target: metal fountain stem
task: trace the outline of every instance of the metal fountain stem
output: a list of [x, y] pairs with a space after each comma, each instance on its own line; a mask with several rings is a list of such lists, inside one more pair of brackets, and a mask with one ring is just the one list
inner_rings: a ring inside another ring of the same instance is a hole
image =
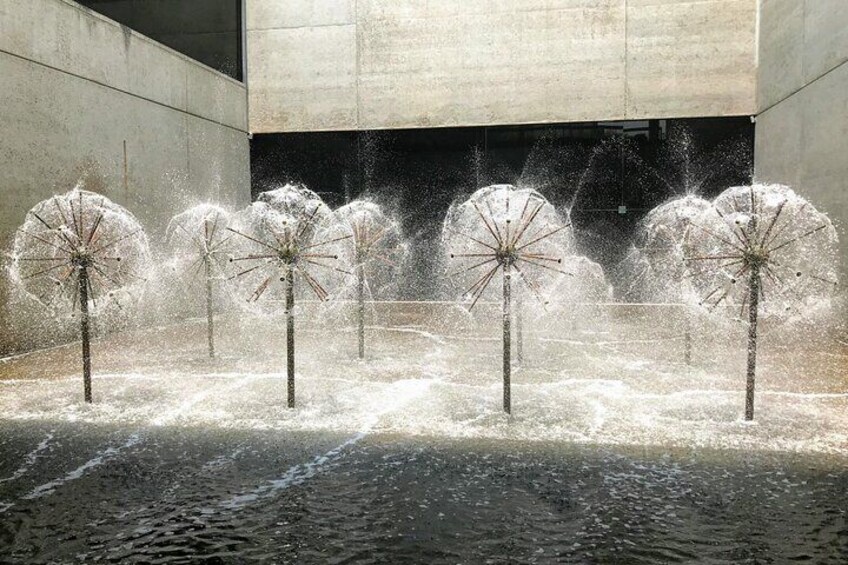
[[[745, 261], [750, 269], [748, 296], [748, 333], [747, 358], [745, 419], [750, 422], [754, 417], [754, 400], [756, 369], [757, 345], [758, 316], [759, 298], [761, 290], [761, 268], [768, 260], [768, 252], [764, 247], [754, 246], [745, 255]], [[752, 215], [750, 241], [756, 241], [757, 217]]]
[[89, 298], [88, 293], [89, 282], [88, 267], [90, 263], [90, 259], [84, 254], [74, 257], [74, 263], [79, 271], [78, 279], [80, 308], [80, 329], [82, 345], [83, 370], [84, 384], [84, 400], [88, 403], [92, 403], [91, 363], [90, 342], [89, 314], [88, 303]]
[[358, 344], [358, 355], [360, 359], [364, 359], [365, 355], [365, 275], [363, 262], [364, 258], [363, 250], [357, 244], [356, 252], [357, 292]]
[[207, 333], [209, 357], [214, 359], [215, 355], [214, 330], [213, 295], [212, 274], [212, 263], [210, 255], [207, 253], [204, 257], [206, 292]]
[[293, 267], [290, 263], [286, 270], [284, 283], [285, 287], [286, 330], [287, 350], [287, 405], [290, 409], [295, 407], [295, 344], [294, 313], [294, 272]]
[[511, 321], [512, 315], [511, 292], [511, 262], [504, 262], [503, 265], [503, 371], [503, 408], [506, 413], [511, 414]]
[[[466, 292], [472, 299], [469, 309], [473, 308], [495, 277], [498, 270], [502, 270], [503, 282], [502, 317], [503, 323], [503, 408], [506, 413], [511, 413], [511, 337], [513, 311], [511, 282], [513, 271], [517, 273], [521, 282], [543, 302], [539, 287], [528, 278], [525, 269], [542, 269], [568, 275], [574, 275], [558, 268], [563, 259], [542, 252], [534, 251], [532, 247], [569, 227], [571, 222], [548, 229], [542, 227], [534, 232], [527, 232], [547, 202], [541, 198], [531, 207], [531, 199], [528, 195], [520, 214], [517, 227], [511, 225], [509, 198], [505, 203], [507, 217], [500, 226], [487, 201], [486, 205], [488, 216], [474, 201], [470, 203], [490, 237], [488, 242], [455, 230], [451, 231], [465, 237], [479, 247], [468, 252], [450, 254], [451, 258], [469, 258], [475, 263], [461, 269], [449, 276], [454, 276], [484, 267], [488, 268]], [[518, 362], [523, 359], [523, 341], [522, 316], [519, 302], [519, 312], [516, 318], [518, 342], [517, 346]]]

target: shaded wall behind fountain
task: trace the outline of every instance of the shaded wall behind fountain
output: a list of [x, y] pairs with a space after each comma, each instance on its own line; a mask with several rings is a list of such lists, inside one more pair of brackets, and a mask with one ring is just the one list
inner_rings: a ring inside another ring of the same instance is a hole
[[486, 185], [505, 183], [537, 189], [559, 209], [571, 209], [579, 250], [611, 273], [625, 255], [639, 220], [653, 207], [688, 190], [711, 198], [729, 186], [751, 182], [753, 127], [748, 117], [732, 118], [606, 122], [551, 125], [350, 132], [295, 133], [254, 136], [251, 145], [252, 191], [255, 196], [284, 182], [300, 182], [316, 191], [334, 208], [363, 194], [375, 197], [400, 218], [410, 243], [410, 266], [401, 291], [405, 299], [445, 298], [440, 278], [432, 275], [442, 269], [437, 242], [445, 214], [452, 201]]

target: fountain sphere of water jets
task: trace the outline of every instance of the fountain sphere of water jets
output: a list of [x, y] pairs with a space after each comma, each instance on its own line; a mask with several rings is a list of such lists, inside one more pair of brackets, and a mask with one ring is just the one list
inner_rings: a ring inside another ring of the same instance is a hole
[[837, 290], [837, 233], [829, 219], [789, 188], [781, 185], [753, 185], [726, 189], [697, 219], [691, 221], [685, 240], [685, 255], [683, 259], [691, 273], [692, 282], [702, 297], [699, 304], [713, 311], [721, 307], [742, 316], [748, 312], [748, 356], [745, 419], [753, 420], [757, 343], [757, 327], [760, 314], [786, 321], [797, 315], [829, 309], [830, 300]]
[[[255, 202], [246, 209], [234, 215], [232, 223], [226, 230], [235, 234], [233, 256], [230, 260], [234, 271], [232, 277], [243, 290], [249, 304], [257, 303], [264, 295], [266, 302], [278, 303], [281, 299], [285, 304], [287, 348], [287, 404], [292, 409], [295, 404], [295, 326], [295, 280], [303, 280], [315, 296], [322, 302], [330, 297], [328, 280], [337, 285], [352, 273], [338, 266], [346, 264], [344, 257], [346, 250], [343, 242], [353, 237], [346, 227], [335, 220], [335, 216], [320, 199], [307, 197], [297, 199], [297, 194], [291, 194], [294, 205], [286, 209], [290, 213], [278, 211], [265, 201]], [[305, 189], [285, 187], [282, 192], [300, 192]]]
[[632, 302], [671, 305], [662, 311], [676, 319], [684, 327], [683, 356], [686, 364], [691, 364], [693, 355], [692, 339], [694, 311], [688, 304], [698, 301], [693, 298], [698, 295], [693, 289], [684, 258], [684, 241], [692, 221], [698, 217], [711, 206], [711, 202], [692, 194], [688, 194], [670, 200], [651, 210], [639, 223], [634, 244], [618, 269], [618, 279], [621, 283], [622, 295], [626, 300]]
[[347, 224], [352, 234], [354, 282], [357, 306], [358, 354], [360, 359], [365, 358], [365, 299], [367, 293], [373, 299], [377, 294], [384, 297], [396, 295], [399, 271], [408, 254], [408, 246], [403, 237], [400, 223], [386, 214], [381, 206], [375, 202], [367, 199], [356, 200], [337, 209], [336, 214], [339, 220]]
[[579, 315], [575, 306], [607, 302], [613, 299], [613, 289], [607, 280], [603, 269], [601, 265], [583, 256], [568, 256], [563, 258], [564, 269], [572, 275], [558, 279], [546, 294], [548, 300], [547, 304], [542, 304], [537, 301], [531, 301], [528, 308], [542, 308], [538, 315], [562, 317], [564, 315], [575, 317]]
[[167, 264], [178, 279], [176, 287], [181, 291], [179, 299], [194, 302], [193, 297], [201, 296], [196, 292], [198, 283], [202, 282], [207, 322], [207, 336], [209, 358], [215, 358], [214, 313], [216, 286], [221, 296], [220, 287], [227, 277], [226, 271], [231, 255], [233, 234], [226, 229], [230, 221], [230, 213], [221, 207], [213, 204], [199, 204], [173, 217], [166, 230], [167, 246], [171, 258]]
[[[549, 299], [541, 293], [558, 283], [562, 270], [563, 257], [575, 255], [575, 244], [570, 220], [561, 216], [545, 197], [533, 189], [516, 187], [511, 185], [493, 185], [476, 190], [466, 201], [451, 206], [444, 221], [442, 236], [444, 246], [452, 265], [451, 281], [463, 292], [462, 296], [472, 307], [480, 299], [488, 300], [497, 299], [499, 292], [489, 285], [503, 263], [509, 261], [522, 282], [533, 295], [544, 303]], [[482, 273], [492, 273], [491, 277], [480, 279]], [[481, 281], [479, 285], [472, 284]]]
[[295, 218], [308, 214], [312, 225], [317, 226], [326, 226], [334, 221], [333, 211], [328, 207], [317, 193], [301, 185], [289, 183], [278, 188], [260, 193], [256, 200], [266, 204], [276, 212]]
[[511, 326], [513, 313], [512, 298], [512, 278], [514, 270], [520, 283], [518, 297], [525, 288], [542, 303], [548, 302], [545, 294], [556, 282], [560, 276], [573, 274], [562, 268], [564, 255], [573, 255], [574, 244], [570, 221], [563, 220], [554, 207], [537, 191], [508, 185], [494, 185], [477, 190], [468, 200], [450, 208], [443, 227], [443, 243], [456, 270], [448, 275], [459, 284], [470, 310], [486, 294], [491, 282], [501, 273], [503, 284], [502, 288], [504, 411], [511, 414]]
[[83, 364], [84, 400], [92, 403], [90, 340], [90, 318], [92, 309], [102, 307], [114, 300], [117, 291], [140, 287], [152, 266], [147, 236], [135, 217], [125, 209], [99, 194], [76, 188], [66, 193], [49, 198], [34, 206], [27, 214], [24, 223], [17, 231], [14, 239], [10, 272], [12, 282], [45, 307], [58, 311], [74, 312], [79, 305]]
[[650, 211], [639, 223], [634, 245], [623, 262], [624, 294], [633, 299], [646, 302], [681, 302], [690, 292], [690, 281], [686, 275], [687, 267], [684, 261], [684, 240], [692, 222], [711, 206], [709, 201], [693, 195], [688, 195], [670, 200]]

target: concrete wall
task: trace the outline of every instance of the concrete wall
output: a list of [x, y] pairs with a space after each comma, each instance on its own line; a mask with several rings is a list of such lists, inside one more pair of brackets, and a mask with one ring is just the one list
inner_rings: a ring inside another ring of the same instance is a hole
[[238, 72], [241, 56], [241, 0], [77, 0], [81, 4], [90, 8], [151, 38], [234, 78], [241, 79]]
[[848, 236], [845, 231], [848, 221], [848, 3], [843, 0], [820, 0], [801, 2], [794, 0], [761, 0], [755, 160], [756, 177], [761, 181], [780, 182], [790, 185], [830, 215], [840, 230], [844, 272], [848, 276]]
[[254, 133], [300, 131], [455, 126], [754, 114], [755, 108], [756, 0], [411, 0], [400, 2], [389, 0], [247, 0], [247, 39], [250, 128]]
[[[72, 187], [85, 171], [103, 181], [105, 194], [136, 214], [155, 240], [173, 214], [194, 203], [212, 198], [235, 207], [250, 201], [246, 98], [244, 86], [101, 16], [66, 0], [0, 0], [0, 243], [4, 250], [28, 209], [44, 198]], [[10, 314], [1, 310], [6, 302], [0, 289], [0, 351], [9, 346]]]

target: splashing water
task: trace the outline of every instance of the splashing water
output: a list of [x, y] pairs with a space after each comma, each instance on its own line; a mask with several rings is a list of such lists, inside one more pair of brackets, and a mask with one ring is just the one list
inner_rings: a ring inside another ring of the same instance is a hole
[[[467, 201], [451, 208], [444, 223], [443, 239], [450, 258], [458, 263], [459, 268], [448, 276], [457, 278], [465, 288], [469, 279], [475, 280], [462, 294], [472, 309], [491, 286], [491, 282], [500, 274], [502, 279], [503, 355], [503, 406], [505, 412], [511, 413], [512, 317], [516, 315], [517, 358], [519, 363], [523, 360], [523, 342], [522, 295], [526, 290], [544, 305], [548, 302], [546, 295], [562, 276], [574, 277], [574, 273], [563, 269], [578, 260], [574, 253], [574, 244], [570, 221], [563, 221], [553, 206], [539, 193], [531, 189], [520, 189], [510, 185], [494, 185], [476, 191]], [[513, 311], [512, 284], [513, 270], [519, 282], [516, 295], [517, 311]]]
[[359, 359], [365, 358], [365, 326], [366, 294], [372, 299], [379, 297], [384, 299], [397, 297], [399, 275], [409, 250], [408, 246], [404, 240], [399, 222], [389, 217], [377, 203], [369, 200], [357, 200], [339, 208], [336, 212], [337, 218], [352, 234], [351, 242], [353, 250], [349, 256], [353, 261], [351, 268], [354, 273], [340, 294], [343, 298], [352, 295], [357, 304], [356, 310]]
[[828, 218], [787, 187], [780, 185], [752, 185], [747, 187], [734, 187], [725, 191], [695, 221], [691, 221], [684, 243], [686, 251], [684, 261], [690, 269], [694, 285], [702, 294], [701, 304], [711, 311], [721, 307], [739, 311], [739, 318], [748, 312], [748, 333], [745, 420], [753, 420], [758, 341], [758, 324], [760, 313], [784, 320], [794, 313], [802, 316], [808, 311], [821, 313], [821, 303], [828, 300], [836, 291], [836, 232]]
[[167, 248], [172, 258], [175, 269], [192, 280], [202, 271], [205, 257], [212, 259], [213, 268], [220, 273], [228, 263], [232, 234], [226, 230], [230, 221], [230, 213], [220, 206], [208, 203], [195, 206], [173, 217], [166, 230]]
[[[706, 553], [720, 563], [791, 554], [824, 560], [841, 550], [839, 516], [844, 503], [846, 395], [839, 373], [813, 372], [845, 361], [844, 353], [784, 350], [783, 362], [774, 364], [761, 399], [770, 416], [752, 428], [736, 422], [738, 389], [726, 365], [681, 369], [675, 341], [642, 339], [669, 323], [662, 311], [640, 324], [620, 318], [565, 341], [561, 332], [550, 332], [517, 375], [514, 416], [508, 419], [492, 411], [501, 391], [491, 378], [499, 352], [486, 326], [458, 332], [447, 320], [457, 306], [410, 304], [374, 332], [374, 360], [352, 364], [346, 335], [304, 322], [300, 340], [299, 410], [281, 410], [279, 369], [285, 345], [277, 320], [253, 315], [221, 326], [221, 342], [233, 356], [216, 363], [215, 372], [186, 360], [185, 351], [202, 337], [202, 324], [189, 324], [112, 337], [103, 347], [104, 386], [101, 401], [83, 412], [70, 397], [76, 381], [60, 376], [71, 358], [65, 351], [0, 363], [3, 376], [40, 373], [60, 375], [46, 387], [43, 377], [1, 379], [0, 411], [7, 415], [4, 440], [10, 459], [0, 506], [14, 552], [33, 563], [32, 547], [50, 547], [57, 538], [81, 540], [39, 558], [163, 561], [178, 559], [222, 558], [267, 560], [269, 555], [305, 561], [380, 555], [400, 563], [426, 551], [438, 561], [593, 559], [600, 551], [611, 560], [691, 561]], [[492, 533], [516, 507], [528, 534], [491, 554]], [[765, 531], [749, 554], [738, 538], [738, 526], [754, 521]], [[544, 293], [552, 305], [579, 275], [562, 277]], [[704, 356], [733, 363], [726, 350], [706, 342]], [[796, 379], [798, 365], [806, 366], [808, 379]], [[543, 540], [531, 532], [560, 532]], [[813, 455], [828, 453], [828, 467]], [[611, 509], [609, 499], [627, 501]], [[17, 523], [33, 524], [15, 533]]]
[[281, 187], [261, 193], [255, 201], [267, 204], [272, 209], [279, 213], [292, 218], [309, 217], [312, 224], [316, 226], [321, 226], [331, 222], [333, 218], [333, 212], [323, 201], [317, 193], [301, 185], [287, 184]]
[[354, 266], [363, 273], [367, 292], [373, 299], [393, 299], [398, 295], [397, 281], [409, 251], [409, 246], [404, 238], [400, 224], [395, 218], [389, 216], [380, 205], [371, 200], [361, 199], [349, 203], [337, 209], [336, 214], [339, 221], [347, 224], [353, 236], [351, 243], [354, 247]]
[[145, 233], [132, 214], [98, 194], [76, 188], [69, 192], [43, 201], [28, 211], [24, 224], [16, 233], [11, 270], [11, 280], [42, 305], [60, 312], [75, 312], [78, 305], [83, 365], [84, 397], [86, 402], [92, 402], [90, 339], [90, 310], [105, 304], [120, 308], [118, 290], [133, 295], [132, 288], [139, 288], [151, 268], [148, 244]]
[[54, 313], [71, 313], [78, 307], [80, 280], [80, 267], [84, 262], [88, 272], [87, 287], [88, 297], [92, 307], [105, 307], [116, 302], [121, 291], [128, 296], [136, 293], [145, 281], [151, 266], [149, 246], [146, 234], [134, 216], [125, 209], [99, 194], [76, 188], [66, 193], [44, 200], [30, 210], [14, 238], [10, 274], [11, 281], [34, 299]]
[[295, 311], [295, 281], [304, 281], [320, 302], [331, 297], [327, 284], [340, 284], [344, 276], [353, 274], [337, 266], [345, 263], [343, 242], [354, 237], [335, 220], [335, 216], [315, 194], [305, 189], [288, 185], [269, 194], [263, 201], [256, 202], [234, 217], [233, 226], [226, 229], [237, 236], [236, 250], [230, 261], [241, 269], [232, 277], [252, 291], [246, 302], [257, 304], [264, 294], [267, 301], [283, 299], [285, 305], [287, 353], [288, 408], [295, 407]]
[[671, 200], [650, 211], [640, 222], [633, 246], [621, 266], [621, 277], [625, 279], [624, 294], [627, 298], [645, 302], [681, 302], [690, 290], [690, 281], [686, 275], [683, 242], [691, 223], [710, 207], [710, 202], [696, 196], [689, 195]]
[[[216, 302], [224, 306], [232, 297], [231, 286], [228, 282], [227, 269], [232, 252], [232, 233], [226, 230], [230, 220], [230, 213], [215, 204], [199, 204], [177, 215], [170, 222], [166, 232], [168, 249], [170, 257], [165, 271], [173, 276], [173, 280], [168, 281], [168, 289], [175, 297], [174, 304], [190, 305], [193, 312], [197, 312], [202, 301], [206, 312], [208, 328], [208, 345], [210, 358], [215, 356], [214, 337], [214, 313]], [[205, 292], [198, 292], [200, 286]]]
[[837, 287], [837, 233], [829, 219], [788, 187], [780, 185], [753, 185], [729, 188], [698, 216], [691, 221], [684, 242], [686, 267], [691, 273], [691, 279], [700, 298], [699, 303], [712, 312], [721, 308], [742, 317], [749, 304], [750, 295], [748, 281], [754, 270], [760, 279], [758, 295], [760, 314], [783, 320], [792, 318], [828, 313]]
[[258, 201], [233, 216], [231, 226], [226, 228], [236, 236], [233, 241], [233, 256], [230, 260], [239, 295], [245, 298], [240, 304], [260, 304], [260, 298], [266, 297], [272, 308], [274, 301], [285, 298], [288, 286], [286, 278], [297, 279], [307, 284], [294, 286], [292, 292], [303, 297], [313, 296], [323, 301], [329, 298], [333, 290], [341, 285], [352, 272], [342, 269], [343, 265], [353, 263], [345, 258], [351, 253], [344, 242], [354, 237], [336, 221], [332, 212], [322, 201], [304, 200], [301, 208], [291, 208], [292, 214], [279, 211], [264, 201]]
[[505, 265], [515, 270], [522, 287], [542, 302], [547, 302], [546, 294], [560, 276], [570, 274], [563, 264], [565, 258], [573, 256], [575, 247], [570, 221], [561, 217], [553, 206], [539, 193], [531, 189], [520, 189], [510, 185], [494, 185], [477, 190], [465, 202], [450, 207], [443, 227], [443, 245], [451, 260], [454, 271], [448, 275], [462, 291], [462, 297], [473, 307], [479, 299], [494, 300], [500, 293], [490, 283]]

